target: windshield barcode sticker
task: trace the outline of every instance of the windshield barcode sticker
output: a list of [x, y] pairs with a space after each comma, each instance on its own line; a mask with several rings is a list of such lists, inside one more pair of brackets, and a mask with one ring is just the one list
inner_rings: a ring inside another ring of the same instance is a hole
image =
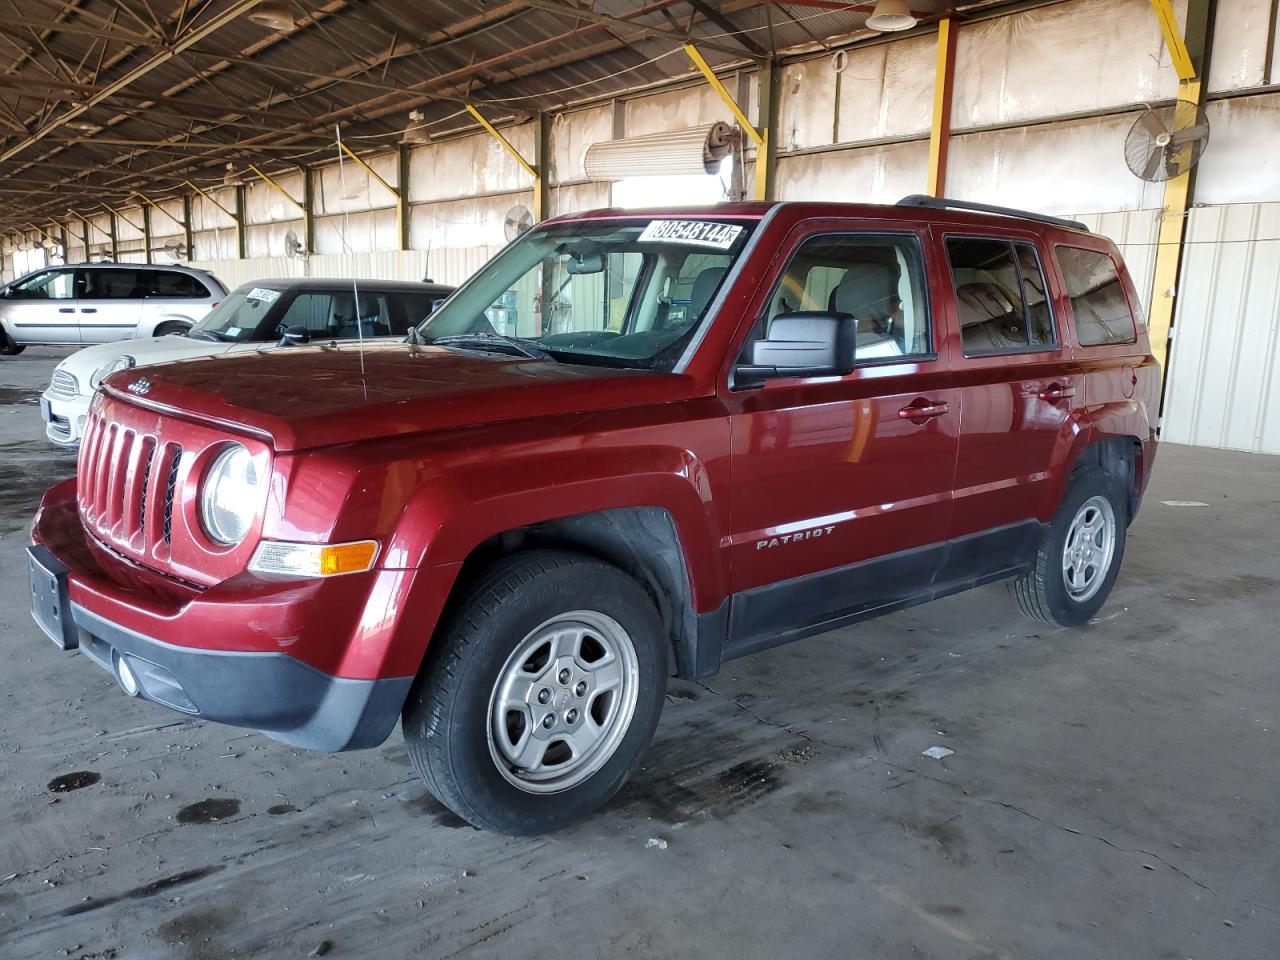
[[656, 220], [650, 222], [638, 238], [640, 242], [659, 242], [678, 243], [712, 247], [724, 250], [729, 249], [744, 231], [742, 226], [711, 222], [675, 220]]
[[262, 288], [254, 287], [245, 295], [246, 299], [258, 301], [265, 303], [274, 303], [279, 297], [281, 292], [268, 288]]

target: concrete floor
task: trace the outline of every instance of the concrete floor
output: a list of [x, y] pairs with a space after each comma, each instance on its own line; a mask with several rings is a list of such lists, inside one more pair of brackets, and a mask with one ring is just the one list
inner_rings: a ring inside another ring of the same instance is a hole
[[[1087, 958], [1269, 958], [1280, 955], [1280, 646], [1276, 643], [1280, 593], [1280, 459], [1165, 446], [1117, 587], [1099, 621], [1083, 630], [1037, 630], [1016, 614], [999, 585], [734, 663], [709, 685], [672, 684], [658, 736], [633, 783], [590, 823], [547, 838], [512, 840], [470, 830], [431, 799], [410, 774], [398, 734], [379, 750], [340, 756], [302, 753], [242, 730], [194, 722], [119, 694], [113, 680], [78, 654], [60, 654], [27, 618], [22, 547], [40, 491], [75, 465], [44, 442], [34, 401], [59, 351], [34, 350], [0, 361], [0, 864], [0, 957], [219, 960], [230, 957], [594, 957]], [[85, 786], [60, 792], [49, 785], [71, 773]], [[956, 751], [941, 762], [921, 755], [934, 744]], [[1207, 507], [1167, 506], [1161, 500], [1206, 501]]]

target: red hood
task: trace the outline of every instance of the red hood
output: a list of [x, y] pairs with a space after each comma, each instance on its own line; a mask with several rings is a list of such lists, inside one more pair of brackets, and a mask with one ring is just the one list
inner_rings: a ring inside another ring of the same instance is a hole
[[278, 451], [298, 450], [424, 431], [447, 429], [559, 414], [669, 402], [692, 397], [695, 383], [686, 376], [469, 354], [443, 348], [415, 347], [399, 343], [364, 347], [364, 376], [358, 349], [311, 347], [196, 359], [120, 372], [103, 381], [106, 391], [127, 401], [241, 431], [246, 430], [269, 436]]

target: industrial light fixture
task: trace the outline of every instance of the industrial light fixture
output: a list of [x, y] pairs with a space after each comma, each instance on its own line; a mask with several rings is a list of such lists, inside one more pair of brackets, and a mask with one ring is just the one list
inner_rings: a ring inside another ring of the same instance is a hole
[[884, 32], [894, 32], [910, 29], [918, 23], [917, 18], [911, 11], [906, 0], [879, 0], [875, 4], [872, 14], [868, 17], [865, 24], [868, 29]]
[[430, 137], [425, 127], [425, 115], [421, 110], [413, 109], [409, 115], [409, 123], [404, 131], [401, 142], [406, 145], [422, 145], [430, 143]]
[[244, 179], [237, 170], [233, 162], [228, 161], [225, 165], [225, 172], [223, 178], [223, 182], [224, 186], [238, 186], [243, 185]]
[[256, 25], [272, 30], [283, 32], [292, 32], [297, 26], [289, 3], [275, 0], [264, 0], [247, 14], [248, 19]]

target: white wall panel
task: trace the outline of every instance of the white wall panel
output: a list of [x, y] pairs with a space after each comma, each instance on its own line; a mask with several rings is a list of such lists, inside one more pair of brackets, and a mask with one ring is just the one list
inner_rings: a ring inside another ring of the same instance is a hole
[[286, 248], [285, 240], [289, 231], [293, 231], [300, 242], [304, 242], [304, 222], [300, 219], [270, 223], [251, 225], [246, 228], [247, 253], [250, 258], [283, 256]]
[[550, 179], [552, 183], [583, 180], [586, 176], [585, 157], [587, 149], [594, 143], [612, 140], [613, 109], [611, 103], [594, 108], [557, 115], [551, 130], [551, 162]]
[[551, 192], [551, 214], [557, 216], [564, 214], [608, 207], [611, 203], [611, 182], [590, 182], [553, 188]]
[[[193, 195], [191, 201], [192, 231], [234, 229], [235, 219], [222, 209], [235, 213], [235, 188], [225, 187], [216, 189], [204, 188], [206, 192], [216, 204], [201, 194]], [[181, 220], [181, 205], [175, 213]]]
[[304, 194], [302, 173], [289, 174], [272, 174], [272, 179], [292, 197], [296, 198], [299, 203], [293, 203], [271, 185], [261, 180], [251, 180], [246, 184], [245, 193], [246, 220], [250, 224], [259, 224], [298, 219], [301, 215], [300, 204]]
[[924, 192], [927, 182], [928, 143], [923, 140], [881, 147], [851, 149], [779, 158], [777, 170], [778, 193], [780, 198], [790, 200], [816, 200], [874, 203], [894, 203], [907, 194]]
[[[317, 169], [314, 174], [315, 192], [315, 211], [318, 216], [349, 211], [362, 211], [395, 203], [395, 197], [362, 166], [348, 156], [340, 163], [335, 161]], [[388, 185], [396, 186], [397, 157], [392, 153], [361, 157]]]
[[[709, 84], [704, 84], [628, 100], [625, 105], [625, 136], [632, 137], [663, 131], [711, 124], [717, 122], [732, 122], [730, 111]], [[730, 90], [736, 90], [735, 86], [730, 82]], [[748, 118], [754, 120], [754, 116], [749, 113]]]
[[[960, 27], [957, 36], [956, 80], [953, 105], [953, 130], [1046, 117], [1174, 97], [1178, 85], [1158, 23], [1147, 0], [1076, 0]], [[1186, 0], [1175, 0], [1174, 8], [1183, 19]]]
[[317, 216], [314, 221], [316, 254], [364, 253], [379, 250], [395, 250], [399, 244], [396, 209], [367, 210], [332, 216]]
[[414, 205], [410, 212], [410, 246], [416, 250], [457, 249], [479, 248], [490, 249], [506, 245], [504, 224], [507, 213], [513, 206], [522, 205], [531, 209], [532, 191], [448, 202]]
[[1222, 0], [1217, 7], [1213, 37], [1213, 50], [1210, 67], [1208, 89], [1212, 92], [1262, 85], [1265, 81], [1263, 75], [1268, 38], [1270, 11], [1272, 0]]
[[849, 142], [922, 133], [930, 130], [932, 113], [932, 95], [935, 71], [936, 45], [934, 37], [923, 36], [849, 51], [848, 62], [840, 80], [838, 141]]
[[231, 226], [221, 230], [205, 230], [194, 232], [192, 237], [194, 248], [188, 255], [195, 258], [217, 260], [234, 258], [238, 253], [236, 227]]
[[183, 205], [181, 200], [157, 201], [159, 210], [153, 208], [151, 214], [152, 239], [158, 246], [170, 239], [181, 239], [184, 234], [184, 229], [181, 223], [183, 215]]
[[1211, 136], [1197, 170], [1195, 199], [1197, 203], [1218, 204], [1280, 201], [1280, 128], [1280, 94], [1269, 94], [1209, 103], [1206, 109], [1211, 128]]
[[[504, 147], [485, 132], [471, 136], [448, 140], [413, 149], [409, 158], [410, 200], [415, 203], [436, 200], [449, 200], [496, 192], [532, 189], [532, 178]], [[534, 131], [532, 123], [502, 129], [503, 134], [524, 157], [532, 162], [534, 154]]]
[[1193, 209], [1190, 214], [1163, 420], [1163, 437], [1174, 442], [1280, 454], [1280, 202]]
[[947, 194], [967, 200], [1033, 209], [1048, 213], [1108, 212], [1152, 207], [1162, 203], [1163, 185], [1146, 183], [1129, 172], [1124, 159], [1124, 140], [1138, 113], [1112, 117], [1063, 122], [961, 135], [952, 138], [947, 184]]

